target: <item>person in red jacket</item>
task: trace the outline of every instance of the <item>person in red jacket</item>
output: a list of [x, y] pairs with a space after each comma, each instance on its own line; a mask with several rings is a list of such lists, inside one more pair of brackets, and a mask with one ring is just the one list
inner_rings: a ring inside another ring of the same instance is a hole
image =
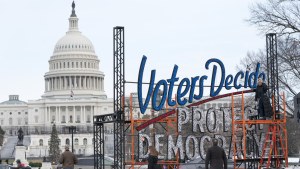
[[26, 167], [24, 163], [20, 163], [22, 162], [18, 159], [17, 161], [16, 159], [17, 167], [19, 169]]

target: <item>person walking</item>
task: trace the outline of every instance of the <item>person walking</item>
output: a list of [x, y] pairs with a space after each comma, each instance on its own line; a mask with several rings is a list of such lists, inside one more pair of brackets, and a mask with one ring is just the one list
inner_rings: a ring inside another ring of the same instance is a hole
[[74, 169], [74, 165], [77, 164], [78, 161], [76, 157], [73, 153], [69, 151], [69, 146], [66, 146], [65, 148], [65, 152], [61, 154], [60, 158], [59, 159], [59, 163], [62, 164], [63, 169]]
[[148, 169], [158, 169], [157, 163], [158, 161], [158, 154], [159, 154], [155, 148], [154, 146], [149, 146], [149, 150], [148, 165]]
[[273, 115], [272, 108], [270, 101], [267, 95], [268, 87], [263, 81], [261, 78], [258, 78], [258, 83], [256, 89], [254, 89], [255, 93], [255, 101], [259, 102], [258, 103], [258, 112], [260, 119], [266, 119], [266, 117], [271, 117]]
[[213, 142], [213, 146], [209, 148], [206, 155], [205, 164], [205, 169], [209, 169], [209, 167], [208, 167], [210, 164], [210, 169], [227, 169], [227, 158], [224, 149], [218, 146], [218, 141], [217, 139], [213, 139], [212, 142]]

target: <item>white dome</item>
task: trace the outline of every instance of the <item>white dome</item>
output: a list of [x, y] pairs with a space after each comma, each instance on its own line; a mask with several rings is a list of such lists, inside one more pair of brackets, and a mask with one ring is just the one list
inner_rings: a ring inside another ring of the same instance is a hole
[[95, 52], [94, 49], [93, 45], [89, 39], [83, 35], [78, 31], [68, 31], [65, 36], [62, 37], [56, 44], [54, 49], [54, 53], [61, 52], [75, 51], [86, 52]]
[[65, 36], [59, 39], [54, 48], [54, 52], [49, 61], [49, 72], [46, 72], [45, 77], [45, 93], [42, 97], [55, 98], [70, 98], [70, 95], [76, 97], [91, 97], [106, 98], [106, 95], [104, 91], [104, 73], [99, 70], [99, 60], [94, 50], [93, 45], [89, 39], [83, 35], [81, 33], [78, 29], [78, 19], [75, 13], [75, 5], [73, 1], [72, 6], [72, 13], [69, 19], [69, 29]]

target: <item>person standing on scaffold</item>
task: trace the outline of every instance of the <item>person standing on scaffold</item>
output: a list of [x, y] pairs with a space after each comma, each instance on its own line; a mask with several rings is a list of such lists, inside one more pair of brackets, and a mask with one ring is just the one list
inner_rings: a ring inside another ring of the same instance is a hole
[[268, 118], [271, 118], [273, 114], [272, 109], [272, 107], [268, 95], [267, 97], [267, 92], [269, 88], [268, 87], [263, 81], [261, 78], [258, 78], [258, 82], [257, 87], [258, 88], [254, 89], [255, 95], [255, 101], [259, 102], [258, 103], [258, 109], [259, 119], [260, 119], [266, 120], [266, 116]]

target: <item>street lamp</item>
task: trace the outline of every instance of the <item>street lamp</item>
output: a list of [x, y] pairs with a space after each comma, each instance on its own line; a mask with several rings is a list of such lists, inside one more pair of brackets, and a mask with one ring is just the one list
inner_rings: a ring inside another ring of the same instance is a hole
[[68, 126], [69, 130], [69, 134], [71, 131], [71, 135], [72, 149], [72, 153], [74, 150], [74, 146], [73, 141], [74, 131], [76, 131], [76, 126]]

